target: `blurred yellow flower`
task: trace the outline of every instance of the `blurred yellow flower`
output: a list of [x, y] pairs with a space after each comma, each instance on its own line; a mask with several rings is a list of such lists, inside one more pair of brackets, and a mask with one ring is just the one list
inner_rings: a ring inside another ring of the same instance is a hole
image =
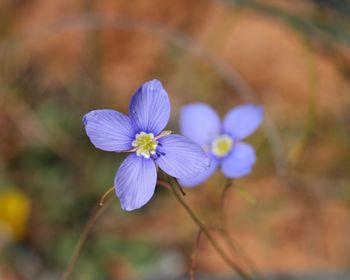
[[8, 237], [9, 239], [16, 240], [20, 239], [25, 234], [27, 227], [28, 220], [30, 212], [31, 206], [30, 200], [26, 194], [18, 190], [12, 189], [8, 189], [0, 192], [0, 234]]

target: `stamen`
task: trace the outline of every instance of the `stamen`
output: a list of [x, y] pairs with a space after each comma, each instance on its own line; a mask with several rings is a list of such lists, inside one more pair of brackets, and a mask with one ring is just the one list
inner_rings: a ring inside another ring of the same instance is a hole
[[158, 157], [166, 155], [164, 154], [166, 153], [157, 151], [158, 144], [162, 148], [164, 146], [163, 145], [157, 141], [159, 139], [172, 133], [170, 132], [172, 131], [163, 131], [158, 135], [156, 136], [152, 133], [141, 132], [137, 134], [136, 133], [135, 140], [130, 144], [135, 148], [131, 148], [125, 152], [136, 152], [137, 156], [142, 156], [148, 159], [152, 156], [156, 156], [157, 159]]
[[223, 157], [227, 155], [230, 151], [234, 143], [233, 139], [229, 136], [224, 134], [222, 135], [221, 135], [214, 140], [212, 144], [212, 153], [218, 157]]
[[133, 147], [136, 147], [132, 150], [136, 151], [137, 156], [143, 156], [148, 159], [151, 155], [155, 155], [156, 153], [156, 149], [158, 145], [158, 140], [157, 142], [153, 134], [154, 133], [148, 133], [142, 132], [138, 134], [136, 134], [135, 140], [131, 143]]
[[155, 154], [156, 156], [154, 159], [156, 160], [162, 156], [165, 156], [166, 154], [166, 153], [158, 151], [157, 150]]
[[169, 130], [165, 130], [163, 131], [158, 135], [154, 138], [157, 140], [162, 137], [165, 136], [169, 135], [173, 132]]

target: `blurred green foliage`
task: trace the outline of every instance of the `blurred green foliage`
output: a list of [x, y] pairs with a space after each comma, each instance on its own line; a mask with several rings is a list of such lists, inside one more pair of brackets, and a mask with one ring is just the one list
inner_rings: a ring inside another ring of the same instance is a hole
[[[60, 275], [66, 265], [81, 231], [101, 196], [113, 183], [115, 172], [123, 157], [117, 154], [105, 153], [94, 148], [86, 137], [81, 119], [87, 111], [97, 108], [112, 108], [126, 112], [124, 105], [133, 92], [125, 92], [131, 82], [150, 76], [162, 77], [172, 90], [173, 114], [171, 125], [176, 131], [177, 112], [181, 104], [198, 100], [209, 103], [222, 112], [242, 101], [228, 85], [223, 83], [218, 72], [203, 61], [194, 60], [189, 51], [167, 43], [154, 65], [134, 64], [135, 78], [117, 68], [115, 76], [125, 76], [125, 85], [118, 90], [111, 88], [103, 76], [104, 70], [103, 60], [108, 53], [104, 48], [113, 47], [128, 41], [140, 49], [144, 48], [130, 31], [113, 31], [109, 34], [94, 30], [84, 33], [89, 38], [84, 46], [88, 51], [81, 50], [75, 73], [64, 77], [65, 72], [55, 76], [55, 68], [47, 66], [55, 54], [59, 55], [61, 45], [45, 56], [30, 50], [16, 53], [10, 44], [15, 37], [21, 45], [21, 33], [16, 34], [16, 21], [21, 25], [16, 13], [33, 5], [35, 1], [11, 1], [0, 8], [0, 60], [0, 152], [0, 188], [5, 189], [12, 185], [27, 194], [32, 205], [27, 233], [23, 240], [0, 243], [0, 272], [2, 265], [12, 267], [17, 280], [26, 275], [25, 266], [40, 263], [27, 275], [28, 279], [45, 279], [44, 272]], [[193, 228], [185, 223], [184, 229], [178, 223], [179, 212], [160, 206], [172, 205], [166, 193], [159, 192], [162, 199], [134, 214], [121, 212], [117, 201], [109, 211], [108, 219], [112, 218], [117, 227], [107, 232], [95, 230], [86, 246], [75, 270], [74, 279], [110, 279], [118, 273], [136, 278], [154, 273], [154, 264], [162, 258], [167, 246], [186, 253], [183, 258], [187, 261], [195, 234]], [[317, 104], [318, 78], [316, 73], [311, 82], [312, 86], [308, 107], [302, 121], [283, 123], [283, 119], [289, 112], [284, 112], [276, 122], [285, 149], [291, 151], [290, 174], [298, 174], [281, 185], [281, 189], [291, 182], [298, 185], [306, 194], [300, 200], [312, 197], [322, 206], [318, 200], [337, 199], [336, 204], [347, 203], [350, 207], [350, 175], [348, 171], [350, 164], [350, 142], [349, 111], [340, 111], [336, 114], [320, 111]], [[290, 9], [285, 9], [268, 1], [244, 0], [218, 1], [233, 4], [228, 8], [235, 12], [247, 10], [279, 20], [279, 24], [291, 27], [301, 35], [313, 60], [318, 41], [331, 50], [326, 53], [344, 79], [349, 79], [346, 55], [338, 49], [345, 48], [348, 52], [350, 5], [348, 1], [322, 0], [305, 1], [313, 6], [300, 14]], [[276, 230], [266, 226], [265, 219], [288, 208], [286, 195], [278, 193], [278, 198], [260, 202], [256, 192], [251, 195], [257, 199], [256, 205], [243, 211], [245, 215], [235, 215], [233, 220], [243, 227], [261, 227], [256, 232], [277, 245], [280, 237], [270, 234]], [[275, 174], [273, 143], [269, 142], [265, 132], [261, 130], [249, 140], [257, 149], [258, 161], [253, 174], [242, 183], [249, 191], [258, 189], [262, 198], [265, 191], [255, 184], [260, 178], [264, 188], [274, 183], [269, 181]], [[216, 213], [213, 192], [219, 192], [212, 180], [202, 196], [194, 189], [192, 198], [200, 213], [205, 217], [210, 217]], [[186, 22], [176, 27], [195, 36], [201, 24]], [[145, 227], [154, 232], [164, 227], [168, 239], [162, 242], [148, 232], [143, 238]], [[115, 60], [119, 63], [132, 61], [134, 53], [127, 53], [127, 46]], [[265, 104], [271, 101], [266, 97], [261, 93], [257, 95]], [[102, 40], [114, 35], [119, 39], [115, 42]], [[219, 49], [221, 42], [208, 42]], [[84, 8], [84, 12], [94, 10], [94, 5]], [[44, 51], [51, 46], [40, 42]], [[274, 110], [277, 103], [271, 102], [269, 109]], [[208, 16], [216, 13], [208, 7]], [[144, 71], [141, 75], [135, 72], [143, 67]], [[289, 100], [281, 93], [277, 98]], [[294, 231], [286, 226], [285, 232], [289, 233]], [[317, 67], [308, 61], [311, 70]], [[292, 200], [296, 195], [292, 191], [289, 195]], [[122, 271], [114, 272], [115, 267], [121, 267]], [[339, 56], [344, 65], [338, 66]], [[287, 225], [291, 214], [286, 213]], [[151, 49], [159, 46], [150, 45], [145, 47]], [[301, 176], [310, 171], [310, 176]], [[330, 91], [329, 100], [334, 97]], [[295, 111], [300, 107], [296, 102]]]

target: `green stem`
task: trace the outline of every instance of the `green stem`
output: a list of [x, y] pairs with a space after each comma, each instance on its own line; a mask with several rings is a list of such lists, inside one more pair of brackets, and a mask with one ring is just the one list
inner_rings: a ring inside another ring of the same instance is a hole
[[219, 245], [211, 234], [201, 221], [195, 214], [178, 193], [176, 190], [177, 187], [179, 187], [177, 180], [174, 178], [169, 176], [168, 179], [172, 191], [174, 195], [177, 200], [186, 211], [199, 228], [207, 238], [217, 252], [225, 262], [228, 266], [230, 266], [233, 271], [239, 275], [242, 279], [247, 280], [252, 280], [252, 278], [241, 268], [228, 257], [224, 251]]

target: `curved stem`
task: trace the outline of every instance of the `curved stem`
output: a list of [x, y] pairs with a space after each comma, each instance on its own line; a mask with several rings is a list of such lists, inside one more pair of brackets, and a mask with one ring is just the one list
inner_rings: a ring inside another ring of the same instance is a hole
[[112, 187], [105, 192], [102, 196], [99, 203], [99, 206], [103, 206], [105, 203], [106, 198], [115, 188], [114, 186]]
[[238, 243], [238, 242], [231, 237], [229, 230], [229, 228], [225, 214], [225, 198], [229, 190], [233, 185], [234, 181], [231, 179], [227, 179], [221, 195], [221, 204], [220, 202], [221, 208], [221, 220], [222, 234], [223, 236], [226, 240], [228, 244], [235, 253], [240, 256], [247, 266], [252, 270], [254, 274], [257, 279], [263, 279], [263, 278], [261, 274], [253, 262]]
[[202, 229], [199, 229], [199, 230], [196, 237], [193, 248], [193, 252], [191, 256], [191, 261], [190, 274], [191, 280], [195, 280], [195, 270], [196, 260], [197, 252], [199, 245], [201, 234], [203, 233]]
[[[85, 244], [92, 230], [99, 218], [104, 212], [108, 206], [109, 204], [109, 200], [105, 203], [101, 205], [101, 199], [98, 207], [94, 212], [86, 224], [82, 233], [74, 249], [73, 253], [71, 257], [64, 273], [61, 278], [61, 280], [66, 280], [70, 279], [70, 277], [73, 271], [78, 259], [81, 254], [83, 247]], [[104, 195], [103, 200], [105, 197]]]
[[252, 280], [252, 278], [240, 267], [228, 257], [224, 251], [219, 245], [201, 221], [195, 214], [182, 198], [177, 192], [176, 189], [178, 185], [178, 183], [176, 179], [172, 177], [169, 176], [168, 179], [172, 191], [174, 195], [177, 200], [186, 211], [199, 228], [207, 238], [211, 244], [228, 266], [230, 266], [233, 271], [239, 275], [242, 279], [247, 280]]

